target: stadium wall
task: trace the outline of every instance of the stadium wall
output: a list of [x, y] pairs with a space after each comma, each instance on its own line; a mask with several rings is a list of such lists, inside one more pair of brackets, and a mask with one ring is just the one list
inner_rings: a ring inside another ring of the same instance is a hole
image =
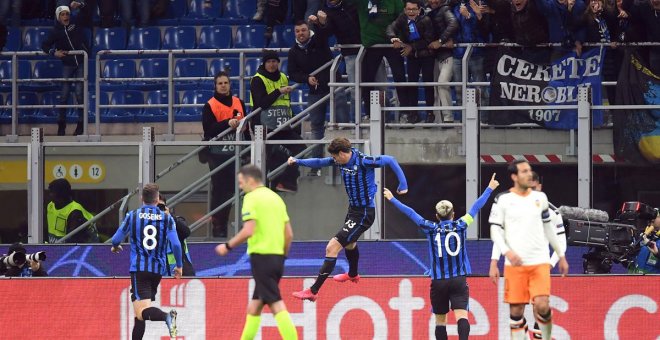
[[[362, 279], [358, 285], [327, 282], [316, 303], [297, 301], [290, 296], [291, 292], [311, 285], [312, 279], [284, 278], [279, 286], [297, 329], [300, 339], [433, 339], [434, 319], [431, 315], [428, 278], [381, 277]], [[4, 295], [5, 310], [0, 318], [3, 324], [0, 339], [22, 340], [43, 339], [129, 339], [134, 318], [130, 299], [128, 278], [106, 279], [22, 279], [0, 280], [0, 291], [14, 293]], [[656, 339], [659, 335], [660, 313], [657, 306], [660, 301], [660, 277], [601, 276], [597, 277], [553, 277], [551, 304], [554, 310], [553, 337], [557, 339]], [[248, 278], [208, 279], [186, 280], [163, 279], [154, 305], [167, 309], [176, 308], [178, 313], [179, 340], [238, 339], [244, 322], [246, 307], [255, 283]], [[508, 339], [508, 307], [502, 303], [503, 280], [496, 286], [487, 278], [469, 278], [471, 339]], [[262, 316], [260, 333], [256, 339], [279, 339], [273, 316], [266, 307]], [[163, 339], [167, 331], [164, 323], [148, 322], [145, 339]], [[457, 335], [455, 320], [451, 316], [448, 320], [448, 334]], [[527, 307], [527, 320], [533, 320]]]

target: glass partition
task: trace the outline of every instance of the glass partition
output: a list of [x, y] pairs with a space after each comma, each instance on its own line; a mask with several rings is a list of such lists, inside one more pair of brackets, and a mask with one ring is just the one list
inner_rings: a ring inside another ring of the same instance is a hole
[[27, 146], [14, 145], [16, 146], [0, 146], [0, 191], [0, 204], [6, 212], [12, 212], [4, 215], [2, 223], [0, 223], [0, 244], [7, 244], [15, 242], [27, 242], [28, 226], [28, 185], [27, 181], [28, 167], [28, 150]]

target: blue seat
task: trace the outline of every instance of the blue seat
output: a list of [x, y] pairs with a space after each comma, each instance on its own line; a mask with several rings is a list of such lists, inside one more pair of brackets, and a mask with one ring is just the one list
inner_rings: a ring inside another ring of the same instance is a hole
[[[8, 110], [4, 108], [0, 108], [0, 124], [6, 124], [11, 123], [11, 110], [8, 111]], [[5, 97], [3, 93], [0, 93], [0, 105], [5, 105]]]
[[209, 69], [209, 75], [214, 76], [220, 71], [225, 71], [231, 76], [240, 76], [240, 58], [222, 58], [220, 59], [216, 59], [211, 62]]
[[41, 51], [41, 45], [46, 39], [49, 35], [52, 29], [51, 28], [33, 27], [29, 27], [25, 29], [22, 50], [25, 51]]
[[[88, 113], [89, 117], [88, 118], [91, 123], [94, 119], [96, 114], [95, 108], [96, 110], [96, 96], [94, 91], [89, 92], [89, 109]], [[100, 105], [109, 105], [109, 97], [107, 92], [99, 92]], [[107, 115], [107, 108], [100, 108], [100, 115], [103, 116]]]
[[226, 49], [231, 48], [232, 42], [232, 28], [229, 26], [203, 26], [200, 32], [198, 48], [203, 49]]
[[205, 104], [213, 95], [213, 91], [203, 90], [189, 90], [183, 92], [182, 100], [182, 104], [203, 104], [198, 107], [183, 107], [179, 109], [176, 113], [175, 121], [197, 121], [201, 120], [201, 113], [204, 102]]
[[287, 73], [288, 67], [288, 58], [286, 59], [282, 59], [280, 65], [280, 71], [286, 74], [289, 74]]
[[[119, 60], [110, 60], [106, 61], [103, 68], [102, 77], [105, 78], [136, 78], [136, 65], [134, 60], [128, 59], [121, 59]], [[107, 90], [124, 88], [129, 81], [113, 82], [103, 82], [102, 80], [101, 86], [102, 90]]]
[[220, 16], [220, 0], [212, 0], [208, 3], [207, 0], [191, 0], [189, 3], [188, 12], [185, 18], [181, 18], [181, 22], [185, 24], [196, 25], [207, 25], [212, 24], [215, 19]]
[[273, 37], [268, 47], [275, 48], [291, 48], [295, 43], [295, 31], [293, 26], [287, 25], [279, 25], [274, 28]]
[[[164, 58], [152, 58], [150, 59], [143, 59], [140, 64], [137, 71], [137, 78], [168, 78], [168, 60]], [[167, 87], [167, 79], [158, 81], [156, 80], [141, 80], [130, 83], [130, 89], [145, 90], [155, 90]]]
[[179, 26], [177, 27], [170, 27], [166, 28], [164, 35], [162, 49], [194, 49], [196, 46], [196, 31], [195, 27], [189, 26]]
[[[101, 120], [105, 122], [134, 122], [136, 116], [142, 113], [142, 108], [122, 108], [110, 107], [104, 116], [101, 116]], [[129, 90], [121, 90], [113, 92], [110, 102], [110, 105], [123, 105], [144, 104], [143, 94], [141, 91]]]
[[[36, 110], [31, 118], [33, 122], [46, 123], [56, 123], [59, 113], [59, 108], [50, 107], [48, 108], [41, 108]], [[59, 105], [61, 101], [61, 91], [51, 91], [42, 93], [41, 98], [40, 105]], [[71, 95], [68, 101], [71, 102]]]
[[[10, 81], [12, 77], [12, 62], [10, 61], [4, 60], [0, 62], [0, 80], [4, 80], [0, 84], [0, 92], [6, 92], [11, 91], [12, 85]], [[31, 69], [31, 63], [27, 60], [18, 60], [17, 63], [18, 70], [17, 79], [31, 79], [32, 70]], [[19, 89], [26, 87], [19, 84]]]
[[[190, 58], [178, 59], [175, 64], [174, 75], [176, 77], [208, 77], [208, 67], [205, 59]], [[192, 80], [175, 80], [175, 85], [177, 90], [185, 90], [196, 89], [203, 82], [199, 80], [190, 81]]]
[[[146, 107], [143, 112], [137, 116], [137, 122], [163, 122], [167, 121], [168, 110], [167, 107]], [[147, 93], [147, 99], [146, 103], [149, 105], [159, 105], [168, 104], [168, 90], [155, 90]], [[178, 96], [174, 95], [174, 104], [178, 104]]]
[[[43, 60], [41, 61], [37, 61], [34, 66], [33, 76], [32, 79], [62, 78], [62, 68], [63, 66], [61, 60]], [[29, 86], [31, 90], [40, 92], [47, 91], [53, 91], [62, 86], [60, 82], [31, 82]]]
[[290, 96], [291, 108], [294, 115], [296, 115], [307, 107], [308, 97], [308, 92], [306, 89], [302, 89], [296, 88], [291, 92]]
[[245, 70], [245, 76], [254, 76], [256, 73], [258, 69], [261, 64], [261, 59], [251, 58], [250, 59], [246, 59]]
[[223, 17], [227, 18], [238, 19], [251, 19], [253, 15], [256, 11], [256, 1], [234, 0], [225, 1], [223, 11]]
[[161, 48], [161, 33], [159, 27], [146, 27], [142, 28], [133, 28], [130, 33], [128, 40], [127, 49], [132, 50], [157, 50]]
[[[33, 92], [20, 92], [18, 95], [18, 105], [37, 105], [38, 101], [37, 94]], [[32, 121], [31, 117], [35, 115], [36, 109], [26, 108], [22, 109], [18, 108], [18, 119], [19, 123], [31, 123]], [[7, 99], [7, 105], [12, 105], [12, 96], [8, 94]], [[11, 109], [8, 109], [10, 117], [11, 115]]]
[[21, 29], [17, 27], [9, 27], [8, 30], [7, 41], [4, 50], [7, 51], [19, 51], [21, 50], [21, 46], [22, 34]]
[[120, 26], [115, 28], [98, 28], [95, 35], [94, 40], [94, 47], [93, 49], [94, 53], [101, 50], [124, 50], [126, 47], [127, 39], [126, 30]]
[[265, 26], [261, 25], [247, 25], [243, 26], [238, 26], [236, 34], [234, 44], [234, 48], [261, 48], [265, 47], [265, 40], [264, 36], [265, 30]]
[[179, 24], [181, 18], [185, 16], [187, 12], [187, 0], [169, 0], [168, 3], [168, 7], [164, 16], [156, 21], [156, 26], [175, 26]]

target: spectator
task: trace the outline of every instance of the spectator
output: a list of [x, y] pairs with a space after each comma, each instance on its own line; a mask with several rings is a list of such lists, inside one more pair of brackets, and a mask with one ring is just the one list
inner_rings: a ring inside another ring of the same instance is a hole
[[[250, 84], [250, 104], [253, 109], [261, 108], [260, 122], [267, 130], [272, 131], [286, 124], [292, 116], [291, 104], [289, 95], [293, 89], [288, 83], [288, 77], [279, 70], [280, 60], [277, 52], [270, 50], [264, 50], [262, 58], [262, 64], [258, 69]], [[268, 173], [287, 161], [288, 157], [295, 156], [304, 150], [304, 146], [297, 144], [283, 144], [281, 145], [268, 145], [267, 150]], [[300, 174], [296, 167], [286, 167], [282, 174], [272, 180], [271, 185], [276, 191], [291, 192], [297, 192], [297, 180]], [[286, 125], [283, 129], [279, 131], [269, 139], [273, 140], [302, 140], [301, 136], [290, 125]]]
[[97, 0], [98, 7], [100, 19], [100, 28], [107, 28], [114, 27], [116, 23], [115, 18], [117, 11], [117, 2], [114, 0]]
[[[135, 20], [135, 26], [141, 27], [145, 27], [149, 25], [151, 8], [151, 0], [120, 0], [121, 15], [122, 25], [125, 29], [129, 30]], [[134, 6], [137, 6], [139, 20], [135, 19], [134, 18]]]
[[[204, 133], [204, 140], [210, 140], [227, 130], [231, 128], [232, 132], [220, 139], [226, 141], [236, 141], [236, 129], [246, 113], [245, 104], [241, 99], [231, 94], [229, 74], [220, 71], [214, 78], [214, 94], [202, 108], [202, 122]], [[235, 167], [233, 163], [213, 174], [211, 178], [212, 187], [210, 208], [214, 209], [232, 197], [235, 191]], [[217, 145], [208, 147], [207, 160], [211, 171], [235, 156], [235, 147], [228, 145]], [[232, 206], [228, 205], [212, 216], [212, 233], [214, 237], [227, 238], [228, 217]], [[245, 128], [240, 133], [246, 137]]]
[[[429, 17], [421, 15], [421, 7], [417, 0], [406, 0], [403, 13], [387, 27], [386, 34], [392, 43], [394, 49], [401, 50], [401, 55], [407, 59], [407, 78], [409, 82], [418, 82], [421, 70], [423, 82], [434, 82], [433, 75], [435, 60], [435, 52], [428, 47], [434, 40], [434, 30], [433, 23]], [[426, 106], [430, 107], [434, 105], [434, 88], [431, 86], [424, 86]], [[418, 88], [414, 87], [408, 87], [408, 95], [411, 99], [411, 104], [416, 107]], [[411, 111], [405, 121], [414, 123], [419, 120], [418, 115], [416, 111]], [[434, 113], [428, 112], [427, 119], [434, 122]]]
[[[376, 44], [389, 44], [390, 42], [387, 38], [385, 32], [387, 26], [395, 20], [403, 10], [403, 3], [399, 0], [381, 0], [377, 1], [367, 0], [355, 0], [360, 24], [360, 32], [362, 44], [367, 48], [364, 57], [362, 67], [362, 82], [373, 82], [375, 78], [383, 58], [387, 59], [393, 76], [394, 82], [406, 82], [406, 77], [404, 67], [403, 58], [400, 52], [394, 49], [371, 47]], [[405, 87], [396, 87], [396, 90], [400, 106], [410, 106], [410, 101]], [[373, 89], [369, 87], [362, 87], [362, 98], [365, 104], [365, 110], [367, 113], [367, 119], [370, 115], [370, 91]]]
[[[93, 215], [89, 212], [79, 203], [72, 199], [72, 191], [70, 183], [64, 177], [53, 181], [49, 184], [48, 189], [51, 200], [47, 206], [47, 222], [49, 238], [49, 243], [54, 243], [84, 223], [92, 219]], [[78, 232], [68, 239], [71, 243], [98, 243], [99, 239], [98, 232], [95, 225], [91, 224], [85, 229]]]
[[257, 21], [262, 21], [266, 7], [267, 3], [267, 0], [256, 0], [256, 11], [252, 19], [252, 20]]
[[10, 11], [11, 13], [11, 23], [13, 27], [19, 27], [21, 18], [22, 0], [2, 0], [0, 3], [0, 25], [7, 25], [10, 17]]
[[[315, 75], [310, 74], [334, 58], [328, 46], [327, 37], [324, 32], [317, 34], [310, 30], [308, 24], [303, 21], [298, 21], [294, 27], [295, 31], [296, 43], [288, 52], [288, 70], [290, 78], [295, 82], [308, 85], [309, 89], [308, 100], [308, 106], [310, 106], [329, 94], [330, 89], [328, 85], [330, 76], [330, 66]], [[326, 113], [330, 104], [329, 100], [315, 108], [309, 113], [311, 127], [312, 139], [319, 140], [324, 138], [325, 123]], [[343, 92], [339, 92], [335, 100], [335, 112], [342, 121], [347, 121], [348, 109]], [[319, 158], [323, 156], [322, 144], [316, 146], [311, 156]], [[319, 169], [311, 169], [310, 175], [319, 175]]]
[[71, 12], [72, 21], [74, 21], [79, 25], [86, 28], [92, 29], [93, 25], [92, 18], [92, 12], [96, 5], [96, 0], [57, 0], [56, 2], [57, 6], [67, 6], [71, 9], [72, 13]]
[[[176, 231], [182, 250], [182, 259], [183, 263], [182, 272], [182, 276], [195, 276], [195, 273], [186, 239], [191, 235], [191, 231], [185, 218], [175, 215], [174, 211], [169, 208], [166, 204], [166, 200], [159, 192], [159, 201], [157, 206], [160, 210], [173, 217], [176, 225]], [[176, 259], [174, 254], [172, 248], [168, 246], [167, 256], [168, 264], [172, 273], [173, 273], [176, 266]]]
[[7, 41], [7, 37], [8, 33], [6, 25], [2, 23], [0, 23], [0, 52], [3, 50], [5, 46]]
[[506, 0], [491, 0], [492, 3], [490, 8], [501, 8], [510, 7], [510, 20], [512, 23], [513, 42], [524, 46], [520, 51], [521, 56], [531, 62], [540, 64], [547, 63], [548, 59], [548, 54], [546, 49], [532, 47], [535, 45], [548, 42], [548, 24], [544, 15], [540, 10], [535, 0], [514, 0], [510, 3]]
[[[427, 15], [432, 19], [436, 34], [436, 39], [429, 46], [429, 48], [436, 50], [436, 61], [434, 67], [434, 78], [439, 82], [448, 82], [452, 80], [453, 63], [452, 54], [453, 42], [453, 38], [458, 29], [458, 22], [452, 11], [448, 0], [428, 0]], [[452, 106], [452, 101], [449, 86], [441, 85], [436, 87], [434, 106]], [[453, 116], [450, 110], [441, 110], [441, 121], [449, 121], [453, 120]], [[429, 123], [435, 121], [435, 115], [431, 115], [426, 117]]]
[[[335, 35], [338, 44], [346, 45], [353, 44], [361, 44], [359, 32], [360, 28], [357, 10], [354, 4], [341, 0], [326, 0], [321, 10], [317, 14], [309, 17], [310, 24], [316, 25], [315, 31], [329, 35]], [[345, 63], [348, 82], [355, 83], [355, 66], [356, 56], [359, 50], [358, 48], [342, 48], [341, 53]], [[349, 87], [347, 101], [354, 102], [354, 87]], [[349, 121], [349, 117], [342, 117], [336, 116], [336, 121], [340, 123], [344, 123]]]
[[[39, 260], [32, 261], [28, 259], [28, 260], [17, 266], [7, 266], [5, 274], [6, 277], [44, 277], [48, 275], [43, 264]], [[11, 255], [13, 253], [19, 253], [26, 254], [26, 250], [24, 246], [20, 243], [15, 243], [10, 246], [8, 250], [7, 255]], [[22, 258], [25, 258], [24, 254]]]
[[288, 10], [288, 0], [268, 0], [266, 3], [265, 13], [266, 25], [265, 38], [268, 44], [272, 38], [274, 26], [283, 24], [286, 18]]
[[[632, 0], [623, 0], [622, 7], [630, 16], [631, 21], [638, 22], [642, 28], [641, 31], [646, 33], [642, 40], [649, 42], [660, 42], [660, 0], [646, 0], [635, 2]], [[648, 62], [647, 64], [654, 73], [655, 75], [660, 74], [660, 46], [655, 46], [644, 50], [648, 50]]]
[[[42, 44], [42, 50], [62, 60], [63, 65], [62, 74], [62, 78], [83, 78], [84, 62], [83, 55], [69, 55], [67, 51], [76, 50], [82, 50], [89, 51], [84, 42], [85, 40], [83, 29], [71, 22], [70, 11], [69, 6], [58, 6], [55, 12], [56, 21], [55, 26], [48, 37]], [[57, 135], [61, 136], [65, 135], [66, 123], [66, 108], [59, 108], [58, 129]], [[61, 105], [67, 105], [72, 82], [68, 81], [63, 81], [62, 86]], [[76, 100], [78, 105], [83, 105], [83, 82], [74, 82]], [[83, 109], [77, 109], [78, 113], [78, 122], [73, 135], [79, 135], [83, 133]]]
[[322, 0], [293, 0], [292, 8], [293, 10], [293, 19], [294, 23], [300, 21], [304, 21], [312, 15], [316, 14], [319, 9], [320, 9]]
[[584, 37], [578, 33], [577, 26], [583, 15], [586, 7], [583, 0], [535, 0], [541, 11], [546, 16], [548, 25], [548, 35], [550, 43], [563, 43], [561, 48], [556, 47], [552, 49], [551, 60], [555, 60], [564, 56], [567, 51], [574, 50], [578, 56], [581, 54]]
[[[480, 31], [482, 26], [478, 23], [484, 19], [484, 15], [476, 6], [473, 0], [460, 2], [453, 9], [453, 13], [459, 23], [459, 28], [455, 38], [457, 43], [485, 43], [484, 33]], [[484, 52], [482, 48], [473, 48], [472, 53], [468, 61], [468, 79], [465, 81], [482, 82], [486, 80], [484, 66]], [[453, 51], [453, 62], [452, 81], [459, 82], [463, 81], [462, 76], [462, 59], [466, 51], [465, 47], [456, 47]], [[462, 104], [462, 87], [458, 85], [455, 89], [457, 102]], [[453, 122], [453, 117], [449, 117], [445, 122]]]

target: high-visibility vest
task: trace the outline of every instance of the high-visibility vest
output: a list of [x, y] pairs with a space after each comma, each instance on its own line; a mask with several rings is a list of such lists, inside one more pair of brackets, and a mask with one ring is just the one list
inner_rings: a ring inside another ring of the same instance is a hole
[[[271, 106], [261, 111], [260, 119], [262, 125], [266, 126], [269, 130], [273, 130], [285, 123], [292, 117], [291, 107], [289, 94], [282, 94]], [[288, 86], [288, 77], [282, 72], [280, 72], [280, 79], [277, 81], [272, 81], [260, 73], [256, 73], [255, 77], [262, 79], [268, 94], [282, 87]], [[251, 107], [254, 107], [252, 94], [250, 100]]]
[[[85, 219], [90, 220], [94, 217], [91, 213], [86, 210], [82, 205], [75, 201], [71, 201], [70, 203], [60, 209], [56, 209], [54, 202], [50, 202], [47, 207], [47, 220], [49, 237], [49, 241], [53, 242], [63, 237], [68, 233], [67, 226], [68, 217], [72, 212], [77, 210], [80, 211]], [[93, 229], [96, 233], [96, 228], [92, 226]]]

